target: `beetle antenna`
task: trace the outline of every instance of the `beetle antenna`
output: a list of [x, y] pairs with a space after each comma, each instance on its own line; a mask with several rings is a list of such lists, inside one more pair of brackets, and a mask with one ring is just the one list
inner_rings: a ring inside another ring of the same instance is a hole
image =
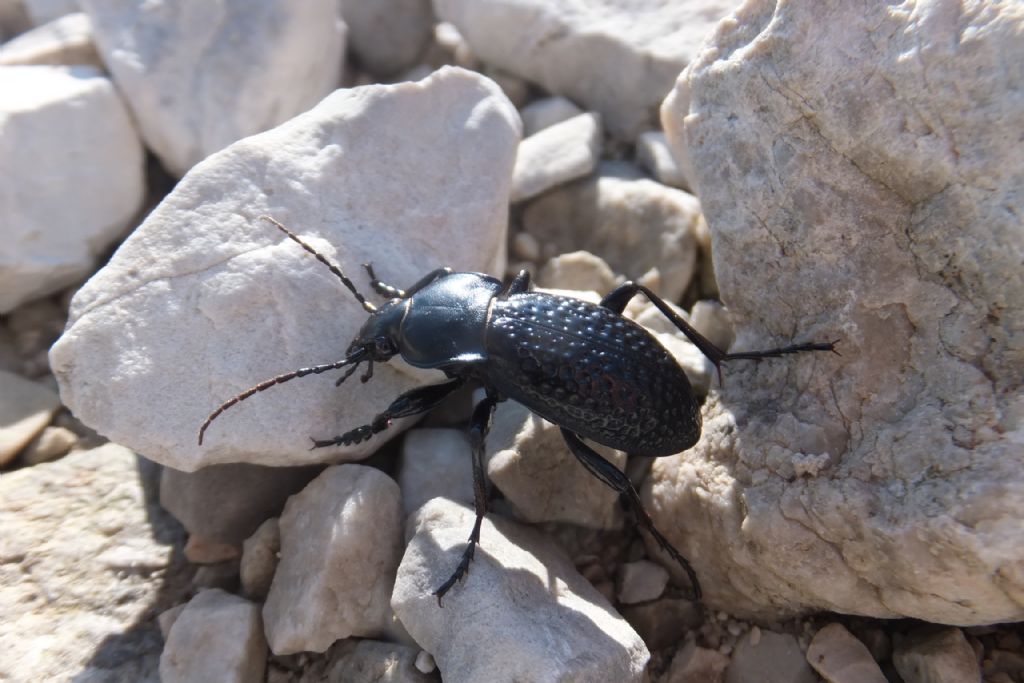
[[308, 252], [329, 268], [331, 272], [339, 278], [342, 282], [353, 294], [367, 312], [371, 313], [376, 310], [376, 306], [369, 302], [358, 292], [353, 283], [343, 272], [339, 266], [329, 260], [275, 219], [267, 215], [261, 215], [259, 218], [270, 223], [300, 245]]
[[342, 360], [334, 362], [300, 369], [279, 375], [261, 382], [240, 393], [222, 404], [208, 416], [201, 426], [198, 433], [198, 445], [202, 445], [205, 432], [214, 419], [226, 410], [256, 393], [298, 377], [302, 377], [312, 374], [319, 374], [334, 369], [338, 369], [347, 365], [354, 364], [345, 377], [349, 376], [364, 359], [367, 352], [363, 349], [359, 349], [351, 355]]

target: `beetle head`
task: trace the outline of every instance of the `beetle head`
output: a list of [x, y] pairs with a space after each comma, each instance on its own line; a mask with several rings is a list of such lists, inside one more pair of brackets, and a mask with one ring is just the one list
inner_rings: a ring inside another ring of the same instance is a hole
[[372, 361], [386, 362], [399, 352], [398, 343], [400, 325], [407, 309], [408, 300], [392, 299], [378, 308], [369, 316], [357, 335], [348, 348], [347, 355], [360, 354], [365, 360]]

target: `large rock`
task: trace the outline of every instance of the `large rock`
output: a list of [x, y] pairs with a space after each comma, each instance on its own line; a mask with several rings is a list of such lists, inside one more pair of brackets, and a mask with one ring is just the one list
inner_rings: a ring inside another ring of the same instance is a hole
[[503, 270], [509, 182], [519, 136], [518, 114], [491, 81], [459, 69], [445, 69], [421, 82], [338, 91], [308, 113], [272, 131], [239, 142], [196, 167], [73, 300], [68, 329], [51, 351], [51, 364], [61, 386], [63, 400], [83, 422], [165, 464], [187, 472], [213, 463], [295, 464], [360, 457], [400, 430], [392, 428], [370, 441], [350, 448], [309, 450], [308, 436], [330, 437], [366, 423], [405, 389], [441, 378], [415, 371], [398, 361], [376, 366], [373, 380], [362, 385], [356, 378], [336, 389], [336, 373], [280, 385], [226, 412], [212, 425], [201, 448], [196, 447], [197, 428], [217, 405], [262, 379], [293, 369], [340, 359], [367, 316], [356, 300], [322, 264], [257, 216], [269, 213], [293, 228], [350, 274], [364, 293], [376, 301], [358, 264], [374, 261], [379, 275], [397, 286], [407, 286], [435, 267], [499, 272]]
[[691, 453], [655, 462], [648, 492], [656, 522], [698, 569], [710, 604], [737, 614], [765, 616], [824, 609], [884, 617], [906, 616], [964, 625], [1024, 619], [1024, 391], [1024, 228], [1024, 158], [1010, 141], [1024, 138], [1023, 16], [1018, 5], [992, 5], [969, 14], [954, 0], [893, 6], [808, 2], [748, 2], [683, 76], [662, 114], [676, 151], [688, 151], [714, 243], [715, 268], [723, 299], [738, 327], [736, 350], [814, 339], [840, 339], [841, 354], [728, 364], [724, 388], [705, 404], [705, 436]]
[[654, 124], [653, 113], [684, 66], [694, 57], [717, 21], [735, 7], [737, 0], [690, 0], [667, 3], [662, 0], [602, 0], [583, 3], [566, 0], [435, 0], [435, 9], [440, 18], [455, 25], [478, 58], [539, 84], [553, 94], [564, 95], [601, 113], [607, 127], [616, 134], [631, 136]]
[[441, 608], [432, 592], [449, 577], [459, 560], [474, 519], [472, 510], [440, 497], [424, 505], [408, 523], [413, 536], [400, 565], [392, 600], [395, 612], [416, 642], [433, 655], [446, 683], [492, 680], [499, 681], [641, 681], [649, 652], [634, 630], [613, 610], [603, 596], [578, 573], [563, 552], [538, 532], [491, 514], [483, 520], [480, 542], [468, 574], [445, 597]]
[[24, 301], [46, 295], [85, 277], [94, 269], [96, 256], [108, 247], [128, 226], [142, 204], [144, 188], [143, 149], [129, 114], [110, 81], [96, 69], [82, 66], [70, 68], [50, 66], [0, 66], [0, 177], [4, 178], [0, 191], [0, 295], [0, 314], [8, 312]]
[[280, 519], [280, 559], [263, 611], [267, 637], [273, 652], [280, 655], [306, 651], [323, 652], [336, 640], [353, 636], [369, 636], [383, 634], [390, 618], [389, 598], [401, 555], [402, 515], [400, 490], [397, 484], [379, 470], [352, 464], [329, 468], [299, 493], [290, 498]]
[[211, 4], [202, 0], [180, 0], [169, 3], [141, 3], [130, 0], [81, 0], [82, 8], [89, 14], [99, 52], [133, 112], [147, 144], [172, 174], [180, 175], [207, 156], [240, 139], [271, 128], [310, 108], [337, 86], [343, 62], [345, 29], [335, 0], [292, 3], [287, 0], [237, 1]]
[[0, 681], [89, 680], [155, 682], [162, 640], [154, 616], [182, 599], [188, 589], [187, 568], [176, 550], [184, 540], [181, 528], [156, 504], [155, 493], [157, 468], [123, 447], [109, 444], [93, 450], [75, 452], [58, 461], [26, 468], [0, 476], [0, 625]]

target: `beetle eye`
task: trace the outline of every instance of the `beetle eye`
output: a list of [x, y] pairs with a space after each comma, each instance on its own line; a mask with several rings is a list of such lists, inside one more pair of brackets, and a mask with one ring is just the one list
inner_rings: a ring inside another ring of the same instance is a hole
[[397, 354], [397, 348], [391, 339], [387, 337], [379, 337], [375, 339], [375, 350], [378, 355], [383, 356], [391, 356]]

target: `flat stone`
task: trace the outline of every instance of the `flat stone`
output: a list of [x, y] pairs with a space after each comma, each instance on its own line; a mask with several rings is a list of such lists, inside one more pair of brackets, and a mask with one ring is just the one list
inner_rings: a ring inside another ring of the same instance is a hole
[[97, 256], [113, 243], [133, 220], [142, 203], [144, 191], [143, 149], [130, 116], [111, 82], [92, 67], [22, 66], [0, 66], [0, 177], [4, 178], [5, 197], [0, 209], [0, 222], [6, 239], [0, 240], [0, 314], [8, 313], [21, 303], [56, 291], [92, 273]]
[[[725, 673], [730, 661], [726, 655], [714, 650], [697, 646], [694, 641], [688, 641], [673, 657], [670, 669], [660, 683], [723, 683], [725, 679]], [[751, 679], [751, 683], [756, 679]]]
[[435, 683], [438, 677], [425, 674], [417, 669], [416, 664], [419, 651], [415, 648], [400, 644], [364, 639], [347, 639], [335, 643], [322, 659], [304, 668], [297, 683], [319, 683], [330, 681], [349, 683]]
[[696, 258], [695, 228], [700, 216], [700, 204], [694, 196], [643, 177], [636, 167], [621, 163], [600, 163], [596, 175], [552, 190], [529, 204], [522, 214], [522, 228], [545, 246], [542, 254], [545, 258], [582, 249], [596, 255], [609, 264], [614, 272], [634, 280], [643, 280], [652, 271], [657, 270], [657, 284], [651, 288], [671, 302], [681, 297], [692, 277]]
[[104, 68], [93, 43], [91, 24], [87, 16], [79, 11], [63, 16], [28, 31], [7, 42], [0, 45], [0, 65], [88, 65], [100, 70]]
[[7, 464], [47, 427], [60, 405], [59, 396], [42, 384], [27, 379], [15, 374], [0, 370], [0, 466]]
[[371, 636], [383, 633], [390, 619], [389, 599], [401, 553], [402, 514], [400, 492], [396, 483], [378, 470], [358, 465], [342, 465], [329, 468], [289, 501], [279, 521], [281, 542], [280, 559], [263, 611], [267, 636], [272, 652], [281, 655], [304, 651], [323, 652], [336, 640], [353, 636]]
[[751, 631], [744, 635], [733, 650], [725, 678], [725, 683], [816, 683], [817, 677], [808, 664], [794, 636], [767, 631], [760, 631], [756, 643]]
[[217, 589], [201, 591], [190, 601], [172, 623], [160, 661], [160, 679], [162, 683], [190, 683], [194, 681], [221, 681], [225, 683], [245, 683], [262, 680], [266, 666], [267, 649], [258, 605]]
[[632, 604], [654, 600], [660, 597], [666, 588], [669, 578], [668, 571], [656, 563], [646, 560], [639, 560], [622, 564], [619, 569], [617, 599], [620, 604]]
[[203, 0], [182, 0], [172, 3], [125, 3], [118, 0], [81, 0], [82, 9], [89, 15], [99, 52], [139, 126], [143, 139], [169, 172], [179, 177], [201, 160], [242, 138], [270, 129], [309, 109], [337, 87], [344, 59], [344, 26], [336, 3], [292, 3], [285, 0], [272, 0], [212, 6]]
[[520, 144], [513, 175], [511, 201], [516, 202], [526, 200], [559, 185], [590, 174], [598, 163], [602, 146], [602, 130], [599, 116], [592, 113], [583, 113], [547, 127], [524, 139]]
[[[230, 410], [211, 425], [202, 448], [196, 445], [198, 427], [219, 404], [265, 378], [308, 365], [336, 361], [366, 319], [366, 311], [324, 266], [258, 216], [268, 213], [292, 228], [356, 279], [358, 288], [372, 295], [359, 263], [374, 262], [379, 275], [397, 286], [409, 286], [431, 270], [446, 264], [460, 271], [504, 271], [509, 182], [519, 135], [518, 114], [490, 80], [450, 67], [421, 82], [338, 90], [309, 112], [273, 130], [238, 142], [212, 157], [184, 178], [72, 301], [69, 326], [49, 356], [65, 402], [82, 421], [120, 443], [131, 445], [159, 462], [186, 472], [227, 461], [282, 466], [361, 458], [401, 431], [406, 419], [369, 441], [343, 448], [308, 449], [308, 438], [339, 435], [367, 422], [405, 390], [444, 378], [436, 371], [415, 370], [399, 361], [376, 365], [373, 381], [334, 386], [339, 372], [278, 386]], [[438, 176], [437, 169], [457, 167], [459, 174]]]
[[93, 680], [157, 681], [157, 665], [162, 642], [154, 615], [184, 600], [188, 587], [188, 566], [178, 558], [184, 532], [155, 502], [157, 468], [121, 446], [110, 444], [92, 450], [74, 452], [55, 462], [24, 468], [0, 476], [0, 569], [0, 679], [18, 681]]
[[886, 678], [866, 646], [839, 623], [831, 623], [817, 632], [811, 642], [806, 655], [808, 663], [829, 683], [886, 683]]
[[453, 23], [479, 58], [536, 83], [552, 94], [566, 96], [588, 108], [600, 112], [612, 133], [629, 138], [654, 123], [652, 113], [670, 89], [674, 79], [699, 50], [717, 22], [735, 9], [735, 3], [724, 0], [695, 0], [667, 3], [657, 0], [599, 0], [581, 4], [570, 0], [435, 0], [434, 7], [440, 19]]
[[414, 639], [433, 656], [445, 683], [490, 680], [578, 680], [641, 681], [649, 653], [638, 636], [591, 585], [576, 572], [568, 558], [550, 541], [536, 531], [493, 515], [486, 516], [481, 527], [481, 541], [467, 576], [446, 595], [441, 608], [432, 592], [447, 579], [459, 560], [474, 519], [472, 510], [445, 499], [435, 499], [419, 510], [410, 522], [411, 542], [400, 565], [392, 600], [393, 609]]
[[555, 96], [536, 100], [525, 106], [519, 111], [522, 119], [524, 136], [529, 137], [543, 129], [574, 117], [583, 113], [581, 109], [569, 99], [559, 96]]
[[907, 637], [897, 641], [893, 654], [893, 663], [905, 683], [980, 683], [982, 675], [981, 667], [973, 650], [961, 630], [957, 628], [947, 628], [940, 630], [924, 629], [913, 632]]
[[67, 428], [56, 426], [48, 426], [34, 439], [24, 449], [21, 453], [21, 462], [30, 466], [59, 459], [68, 453], [78, 442], [78, 436]]
[[[598, 293], [609, 293], [616, 283], [616, 277], [610, 267], [600, 257], [585, 251], [576, 251], [552, 257], [537, 274], [536, 284], [540, 287], [568, 290], [591, 291]], [[526, 236], [530, 233], [520, 233]]]
[[1022, 72], [1006, 65], [1024, 63], [1024, 15], [1007, 5], [963, 15], [957, 2], [941, 1], [898, 12], [889, 7], [838, 5], [824, 22], [817, 6], [746, 4], [716, 32], [699, 59], [688, 67], [662, 109], [663, 125], [676, 153], [689, 156], [714, 246], [714, 267], [721, 295], [736, 325], [735, 350], [754, 350], [799, 342], [839, 340], [839, 356], [825, 353], [726, 365], [723, 389], [704, 403], [702, 440], [684, 456], [658, 459], [648, 481], [655, 522], [704, 578], [709, 603], [734, 615], [762, 619], [824, 610], [961, 625], [1024, 620], [1024, 553], [1019, 524], [1024, 515], [1024, 470], [1019, 463], [1024, 434], [1024, 340], [1018, 322], [1024, 314], [1022, 155], [1005, 141], [1020, 138], [1024, 109]]

